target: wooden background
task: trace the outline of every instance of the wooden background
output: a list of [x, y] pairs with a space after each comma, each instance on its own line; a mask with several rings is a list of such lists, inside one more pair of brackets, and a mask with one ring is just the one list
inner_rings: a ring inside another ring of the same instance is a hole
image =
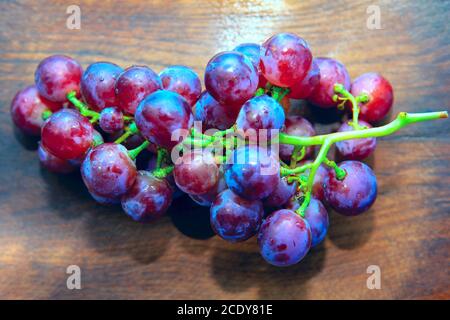
[[[64, 53], [78, 59], [85, 67], [96, 60], [107, 60], [123, 65], [146, 64], [158, 71], [171, 64], [191, 65], [202, 77], [204, 66], [214, 53], [231, 48], [242, 42], [260, 42], [275, 32], [286, 31], [295, 32], [309, 41], [315, 56], [331, 56], [344, 62], [353, 78], [366, 71], [380, 71], [391, 81], [395, 90], [395, 111], [448, 110], [450, 86], [450, 40], [449, 25], [450, 3], [446, 1], [188, 1], [75, 1], [81, 7], [81, 30], [66, 29], [66, 9], [73, 1], [1, 1], [0, 10], [0, 298], [53, 299], [131, 298], [182, 299], [245, 299], [365, 298], [369, 299], [450, 298], [449, 250], [450, 146], [449, 121], [418, 124], [380, 141], [375, 155], [370, 161], [378, 177], [380, 195], [372, 209], [360, 217], [346, 219], [331, 212], [331, 227], [325, 243], [312, 251], [301, 264], [288, 268], [277, 268], [267, 265], [260, 256], [254, 239], [242, 244], [229, 244], [213, 236], [208, 225], [208, 210], [200, 210], [185, 201], [174, 207], [169, 216], [152, 225], [142, 225], [132, 222], [117, 208], [100, 207], [90, 198], [78, 176], [57, 176], [40, 169], [35, 150], [36, 144], [14, 131], [9, 114], [10, 102], [16, 91], [33, 82], [34, 70], [40, 60], [51, 54]], [[379, 264], [382, 274], [382, 290], [367, 290], [366, 267]], [[82, 267], [82, 290], [68, 290], [66, 268], [73, 264]], [[367, 7], [372, 4], [379, 5], [381, 16], [381, 30], [370, 30], [366, 27]]]

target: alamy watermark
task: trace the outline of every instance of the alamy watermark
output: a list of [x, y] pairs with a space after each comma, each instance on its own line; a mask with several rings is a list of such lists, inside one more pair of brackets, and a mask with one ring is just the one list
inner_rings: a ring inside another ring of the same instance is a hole
[[75, 265], [69, 265], [66, 270], [66, 273], [69, 274], [68, 279], [67, 277], [66, 283], [67, 289], [72, 290], [77, 289], [75, 290], [79, 290], [82, 288], [81, 285], [81, 270], [79, 266]]
[[71, 30], [80, 30], [81, 28], [81, 10], [79, 6], [77, 5], [71, 5], [67, 7], [66, 12], [69, 15], [66, 20], [66, 27]]

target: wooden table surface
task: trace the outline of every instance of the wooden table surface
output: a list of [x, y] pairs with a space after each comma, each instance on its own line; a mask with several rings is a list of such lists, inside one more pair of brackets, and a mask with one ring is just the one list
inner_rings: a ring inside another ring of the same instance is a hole
[[[184, 64], [192, 67], [203, 77], [204, 66], [214, 53], [232, 48], [241, 42], [260, 42], [274, 33], [284, 31], [294, 32], [307, 39], [315, 56], [330, 56], [345, 63], [352, 77], [368, 71], [382, 72], [391, 82], [395, 91], [395, 111], [448, 110], [450, 85], [450, 44], [449, 21], [450, 3], [446, 1], [378, 1], [382, 29], [370, 30], [366, 24], [372, 1], [170, 1], [76, 1], [81, 9], [81, 30], [66, 29], [66, 9], [70, 1], [1, 1], [0, 7], [0, 298], [52, 299], [133, 298], [166, 299], [281, 299], [363, 298], [368, 299], [450, 298], [449, 252], [450, 172], [450, 148], [449, 121], [418, 124], [379, 141], [375, 156], [370, 161], [378, 177], [379, 195], [373, 208], [357, 218], [346, 218], [330, 213], [331, 225], [327, 239], [298, 265], [287, 268], [274, 268], [265, 263], [260, 256], [254, 238], [242, 244], [230, 244], [212, 235], [209, 225], [209, 212], [184, 201], [174, 206], [170, 215], [155, 224], [143, 225], [132, 222], [118, 208], [102, 207], [89, 197], [78, 175], [58, 176], [40, 169], [36, 153], [36, 143], [14, 131], [9, 114], [10, 102], [16, 91], [33, 82], [34, 70], [41, 59], [54, 53], [64, 53], [77, 59], [85, 66], [97, 60], [109, 60], [125, 67], [134, 64], [146, 64], [158, 72], [170, 64]], [[70, 264], [81, 267], [82, 290], [68, 290], [66, 269]], [[369, 290], [366, 286], [368, 265], [378, 265], [381, 270], [381, 290]]]

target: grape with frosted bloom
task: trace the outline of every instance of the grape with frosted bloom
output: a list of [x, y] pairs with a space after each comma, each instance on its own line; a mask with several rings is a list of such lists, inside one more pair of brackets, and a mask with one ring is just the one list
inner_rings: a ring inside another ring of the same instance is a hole
[[[355, 139], [340, 141], [336, 143], [336, 147], [338, 151], [343, 158], [347, 160], [362, 160], [366, 158], [375, 151], [376, 145], [376, 138], [363, 138], [361, 139]], [[352, 131], [355, 129], [345, 121], [338, 130], [338, 132], [345, 132]], [[364, 121], [360, 120], [358, 122], [360, 126], [371, 128], [372, 126], [368, 123]]]
[[62, 106], [61, 104], [50, 101], [40, 96], [35, 86], [32, 85], [18, 92], [12, 100], [10, 111], [13, 122], [20, 130], [29, 135], [38, 136], [41, 134], [41, 128], [44, 123], [42, 116], [44, 111], [58, 111]]
[[125, 113], [133, 115], [136, 111], [136, 109], [141, 101], [147, 96], [156, 91], [162, 89], [162, 85], [160, 77], [153, 70], [146, 66], [133, 66], [128, 68], [122, 73], [119, 76], [115, 84], [115, 90], [118, 107]]
[[240, 197], [228, 189], [219, 194], [211, 206], [211, 214], [210, 219], [213, 230], [222, 238], [231, 242], [237, 242], [244, 241], [255, 235], [259, 230], [262, 220], [264, 212], [262, 202], [258, 200], [248, 200]]
[[266, 197], [272, 193], [278, 185], [280, 177], [279, 176], [280, 165], [278, 159], [265, 148], [254, 145], [243, 146], [237, 149], [232, 153], [224, 166], [225, 172], [225, 178], [229, 189], [240, 196], [250, 200], [260, 200]]
[[140, 103], [136, 111], [135, 117], [136, 125], [141, 133], [147, 140], [165, 148], [170, 149], [181, 141], [172, 141], [172, 133], [181, 129], [189, 131], [193, 124], [193, 116], [190, 107], [185, 99], [178, 94], [167, 90], [159, 90], [148, 96]]
[[371, 123], [375, 123], [385, 118], [391, 109], [393, 104], [393, 89], [390, 83], [381, 74], [371, 72], [373, 73], [365, 73], [354, 80], [351, 87], [351, 94], [356, 97], [362, 94], [368, 95], [369, 101], [365, 103], [360, 103], [360, 119], [364, 120]]
[[75, 60], [67, 56], [61, 55], [53, 55], [42, 60], [35, 71], [35, 83], [40, 95], [49, 100], [55, 102], [62, 103], [67, 101], [67, 94], [72, 91], [75, 91], [79, 96], [80, 90], [80, 83], [83, 71], [79, 63]]
[[320, 80], [320, 71], [317, 62], [313, 59], [310, 70], [308, 72], [305, 78], [293, 85], [290, 89], [288, 96], [293, 99], [304, 99], [308, 98], [317, 85], [319, 84]]
[[113, 63], [107, 62], [97, 62], [88, 66], [81, 79], [81, 93], [90, 108], [96, 111], [100, 111], [105, 108], [118, 105], [119, 99], [116, 99], [115, 86], [116, 81], [123, 70], [121, 67]]
[[198, 76], [191, 68], [184, 66], [170, 66], [165, 69], [159, 74], [162, 84], [163, 89], [175, 92], [179, 94], [186, 99], [190, 106], [194, 106], [200, 95], [202, 91], [201, 82]]
[[57, 157], [66, 160], [75, 159], [83, 156], [92, 144], [93, 140], [93, 133], [94, 129], [88, 119], [80, 115], [77, 111], [70, 109], [63, 109], [53, 114], [48, 120], [47, 120], [42, 128], [42, 143], [46, 150]]
[[204, 130], [213, 129], [224, 130], [229, 128], [235, 123], [237, 116], [239, 110], [231, 109], [224, 105], [218, 102], [205, 90], [200, 96], [198, 100], [193, 109], [195, 121], [202, 121], [202, 129]]
[[89, 191], [101, 197], [115, 199], [125, 194], [134, 184], [137, 174], [136, 166], [133, 161], [129, 156], [126, 148], [119, 144], [109, 143], [105, 143], [91, 149], [86, 156], [81, 167], [81, 172], [83, 180]]
[[[281, 105], [273, 98], [266, 95], [255, 97], [247, 101], [242, 107], [237, 117], [236, 124], [237, 129], [246, 131], [250, 129], [256, 130], [256, 134], [261, 129], [271, 130], [274, 129], [278, 130], [281, 129], [285, 121], [285, 114]], [[270, 131], [268, 131], [268, 137], [270, 137]]]
[[372, 169], [362, 162], [356, 161], [345, 161], [339, 164], [339, 167], [345, 171], [346, 175], [343, 180], [338, 180], [334, 170], [330, 170], [327, 178], [325, 182], [325, 197], [328, 204], [338, 213], [348, 216], [358, 215], [368, 210], [376, 200], [377, 192], [377, 181]]
[[72, 172], [78, 167], [72, 164], [69, 160], [64, 160], [57, 157], [53, 155], [44, 148], [41, 143], [39, 143], [38, 150], [38, 155], [40, 163], [43, 167], [52, 172], [56, 173], [60, 173], [64, 174]]
[[288, 183], [287, 178], [288, 177], [284, 177], [280, 179], [278, 184], [274, 191], [264, 200], [264, 205], [268, 207], [281, 207], [287, 203], [294, 195], [296, 191], [298, 185], [296, 182]]
[[160, 179], [155, 177], [147, 171], [138, 171], [137, 177], [135, 182], [128, 192], [123, 196], [121, 201], [122, 207], [126, 214], [130, 216], [134, 220], [140, 222], [148, 222], [153, 221], [163, 216], [171, 204], [173, 191], [166, 179]]
[[189, 196], [193, 201], [202, 206], [210, 207], [213, 202], [216, 199], [217, 195], [223, 191], [228, 188], [225, 179], [222, 165], [219, 169], [219, 176], [218, 181], [215, 187], [211, 190], [204, 194], [197, 195], [189, 194]]
[[291, 87], [302, 80], [307, 74], [311, 66], [312, 60], [312, 55], [308, 45], [305, 40], [291, 33], [280, 33], [273, 36], [264, 42], [261, 49], [260, 64], [261, 71], [265, 78], [271, 83], [280, 87]]
[[308, 222], [293, 211], [285, 209], [281, 209], [270, 214], [263, 222], [258, 235], [258, 243], [262, 257], [269, 263], [276, 266], [289, 266], [298, 263], [308, 252], [311, 246], [312, 238], [311, 230]]
[[205, 72], [205, 85], [208, 92], [219, 102], [230, 108], [239, 108], [242, 104], [253, 96], [258, 86], [258, 74], [252, 63], [247, 57], [240, 53], [236, 52], [223, 52], [214, 56], [208, 63]]
[[320, 80], [318, 84], [309, 96], [308, 101], [321, 108], [331, 108], [337, 106], [338, 102], [333, 101], [333, 96], [335, 95], [334, 86], [338, 83], [343, 85], [346, 90], [350, 90], [351, 82], [349, 74], [347, 70], [343, 64], [336, 60], [331, 58], [315, 58], [315, 60], [318, 65], [320, 72]]
[[[309, 136], [314, 136], [316, 133], [312, 125], [309, 121], [304, 118], [300, 116], [288, 116], [285, 121], [285, 125], [282, 131], [283, 132], [290, 135], [302, 137]], [[292, 154], [294, 150], [294, 146], [290, 145], [280, 144], [279, 148], [280, 158], [286, 161], [290, 161]], [[307, 147], [306, 150], [305, 157], [307, 158], [312, 156], [314, 151], [314, 147]]]
[[261, 47], [259, 44], [253, 43], [244, 43], [237, 46], [232, 51], [236, 51], [244, 55], [249, 58], [258, 74], [259, 79], [258, 83], [258, 87], [263, 88], [266, 86], [267, 82], [260, 69], [260, 55]]
[[105, 132], [107, 133], [111, 133], [123, 130], [124, 126], [124, 119], [123, 114], [118, 108], [114, 107], [110, 107], [103, 109], [100, 114], [99, 124], [101, 129]]
[[219, 168], [215, 162], [211, 153], [194, 150], [186, 153], [182, 157], [178, 158], [175, 164], [173, 173], [174, 173], [175, 182], [180, 189], [186, 193], [195, 195], [199, 195], [207, 193], [213, 190], [217, 185], [219, 178]]
[[[312, 187], [312, 195], [317, 199], [323, 202], [325, 201], [324, 190], [324, 184], [328, 175], [328, 171], [329, 169], [325, 165], [321, 164], [318, 168], [315, 175]], [[314, 161], [308, 160], [303, 160], [298, 163], [297, 166], [303, 166], [303, 165], [312, 163]], [[308, 176], [310, 171], [308, 168], [304, 173], [304, 175]]]

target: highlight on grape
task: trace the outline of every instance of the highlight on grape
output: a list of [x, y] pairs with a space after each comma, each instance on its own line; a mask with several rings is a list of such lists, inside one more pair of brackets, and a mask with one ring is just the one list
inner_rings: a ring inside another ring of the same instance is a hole
[[[326, 237], [329, 226], [328, 211], [347, 216], [361, 215], [373, 205], [378, 194], [377, 179], [372, 169], [362, 161], [375, 151], [378, 138], [392, 134], [405, 126], [419, 122], [448, 118], [447, 112], [408, 113], [400, 112], [394, 120], [384, 126], [376, 126], [392, 110], [394, 100], [393, 87], [380, 73], [371, 72], [360, 75], [352, 81], [344, 64], [332, 58], [313, 56], [310, 46], [303, 38], [291, 33], [278, 33], [261, 44], [244, 43], [229, 51], [217, 53], [206, 65], [203, 90], [199, 76], [188, 66], [169, 66], [158, 74], [147, 66], [131, 66], [125, 69], [111, 62], [94, 62], [85, 69], [73, 58], [63, 55], [53, 55], [41, 61], [35, 72], [35, 83], [18, 92], [10, 105], [13, 123], [26, 134], [39, 137], [38, 157], [42, 166], [52, 172], [64, 174], [79, 170], [87, 190], [98, 203], [105, 205], [120, 204], [126, 215], [138, 222], [149, 223], [165, 215], [172, 202], [185, 193], [199, 205], [209, 207], [211, 226], [217, 235], [227, 241], [240, 242], [256, 236], [262, 257], [274, 266], [289, 266], [297, 263]], [[313, 123], [290, 108], [291, 100], [304, 100], [327, 113], [342, 109], [341, 125], [337, 132], [317, 135]], [[327, 156], [333, 143], [343, 161], [338, 163]]]

